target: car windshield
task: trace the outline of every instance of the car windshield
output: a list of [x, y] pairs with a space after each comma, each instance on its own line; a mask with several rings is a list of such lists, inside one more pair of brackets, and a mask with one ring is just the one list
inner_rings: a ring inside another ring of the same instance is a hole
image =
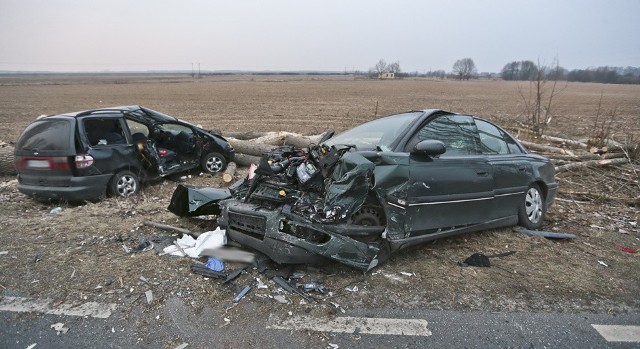
[[340, 144], [347, 145], [355, 145], [357, 150], [375, 150], [379, 148], [383, 151], [389, 151], [393, 142], [404, 132], [411, 122], [415, 120], [423, 112], [409, 112], [407, 113], [399, 114], [385, 117], [362, 124], [344, 132], [326, 142], [327, 145], [336, 145]]

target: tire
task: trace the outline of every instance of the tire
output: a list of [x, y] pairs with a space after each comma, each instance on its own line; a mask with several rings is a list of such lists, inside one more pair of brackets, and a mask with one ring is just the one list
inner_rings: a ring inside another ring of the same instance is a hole
[[109, 194], [112, 196], [124, 197], [128, 197], [138, 193], [140, 189], [140, 183], [139, 179], [135, 174], [128, 170], [124, 170], [119, 172], [114, 175], [109, 184]]
[[206, 155], [202, 158], [201, 165], [202, 170], [207, 173], [214, 174], [222, 171], [226, 166], [227, 162], [225, 158], [220, 154], [216, 152], [211, 152]]
[[519, 225], [529, 229], [538, 229], [542, 227], [546, 211], [544, 200], [545, 202], [544, 196], [540, 189], [539, 185], [534, 183], [535, 184], [530, 185], [519, 207], [518, 212]]

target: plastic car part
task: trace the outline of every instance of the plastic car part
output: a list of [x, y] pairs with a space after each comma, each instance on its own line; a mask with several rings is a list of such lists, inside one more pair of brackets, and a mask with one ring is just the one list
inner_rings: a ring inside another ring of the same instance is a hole
[[221, 211], [218, 203], [222, 200], [230, 198], [231, 194], [228, 189], [208, 188], [197, 187], [189, 185], [179, 184], [173, 194], [167, 210], [179, 216], [184, 217], [204, 215], [212, 214], [219, 215]]

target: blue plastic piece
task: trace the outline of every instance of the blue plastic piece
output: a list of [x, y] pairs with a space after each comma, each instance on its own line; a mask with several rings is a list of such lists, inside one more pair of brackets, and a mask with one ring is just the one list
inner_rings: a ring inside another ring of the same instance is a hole
[[224, 263], [216, 258], [210, 257], [205, 264], [208, 269], [215, 271], [223, 271], [224, 269]]

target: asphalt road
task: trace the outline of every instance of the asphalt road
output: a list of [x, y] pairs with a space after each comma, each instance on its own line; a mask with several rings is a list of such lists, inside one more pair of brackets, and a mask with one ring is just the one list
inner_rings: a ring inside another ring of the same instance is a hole
[[[296, 307], [268, 302], [258, 302], [243, 300], [230, 310], [220, 307], [196, 309], [179, 298], [173, 298], [154, 307], [141, 304], [129, 309], [119, 308], [103, 313], [89, 308], [104, 306], [96, 303], [75, 309], [75, 315], [66, 315], [74, 310], [37, 300], [20, 300], [19, 305], [5, 297], [0, 297], [0, 348], [186, 348], [224, 348], [480, 348], [640, 348], [640, 314], [546, 313], [498, 313], [453, 311], [385, 309], [350, 309], [344, 312], [335, 310], [321, 313], [301, 311]], [[51, 325], [58, 324], [69, 331], [58, 333]], [[88, 313], [80, 314], [76, 309], [84, 309]]]

